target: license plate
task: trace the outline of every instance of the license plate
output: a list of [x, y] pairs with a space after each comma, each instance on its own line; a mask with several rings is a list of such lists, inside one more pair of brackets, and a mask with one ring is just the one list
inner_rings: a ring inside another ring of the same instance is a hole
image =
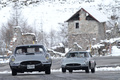
[[27, 69], [35, 69], [35, 65], [27, 65]]

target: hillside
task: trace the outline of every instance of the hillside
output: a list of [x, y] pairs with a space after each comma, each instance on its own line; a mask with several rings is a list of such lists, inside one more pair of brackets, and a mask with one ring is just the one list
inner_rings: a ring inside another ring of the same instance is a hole
[[[0, 23], [3, 24], [4, 24], [10, 19], [12, 15], [16, 13], [13, 10], [16, 3], [19, 8], [16, 10], [19, 11], [20, 15], [22, 15], [22, 19], [24, 16], [24, 20], [27, 20], [27, 22], [30, 26], [34, 27], [38, 30], [41, 30], [43, 27], [43, 31], [48, 32], [52, 29], [58, 30], [60, 25], [57, 23], [64, 23], [64, 21], [65, 21], [78, 10], [82, 7], [93, 7], [97, 9], [106, 14], [106, 15], [111, 21], [111, 16], [115, 19], [113, 20], [120, 22], [119, 18], [120, 14], [117, 14], [120, 12], [119, 10], [120, 6], [120, 1], [118, 0], [108, 0], [110, 1], [102, 0], [70, 0], [1, 0], [0, 9], [0, 18], [3, 20]], [[113, 21], [112, 19], [111, 24]], [[20, 21], [19, 23], [21, 23]]]

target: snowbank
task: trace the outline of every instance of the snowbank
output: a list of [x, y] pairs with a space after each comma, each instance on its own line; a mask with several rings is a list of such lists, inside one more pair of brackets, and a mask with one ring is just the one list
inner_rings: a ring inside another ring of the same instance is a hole
[[117, 67], [106, 67], [100, 68], [96, 68], [96, 71], [120, 71], [120, 67], [119, 66]]
[[[104, 68], [96, 68], [96, 71], [120, 71], [120, 67], [108, 67], [108, 68], [107, 67], [104, 67]], [[51, 70], [52, 73], [55, 73], [55, 72], [62, 72], [61, 68], [60, 69], [53, 69]], [[6, 70], [6, 71], [1, 71], [0, 74], [11, 74], [11, 71], [8, 71]], [[32, 73], [30, 72], [30, 73], [27, 73], [27, 74], [39, 74], [40, 72], [33, 72]], [[80, 72], [85, 70], [74, 70], [74, 72]], [[43, 72], [43, 74], [45, 73]], [[23, 73], [26, 74], [26, 73]], [[68, 71], [67, 72], [68, 72]], [[42, 72], [41, 73], [42, 73]]]
[[101, 47], [102, 46], [104, 46], [104, 44], [99, 44], [99, 43], [95, 45], [92, 45], [92, 48], [97, 49]]
[[120, 49], [118, 48], [116, 47], [118, 46], [113, 46], [112, 49], [111, 55], [114, 56], [120, 56]]
[[[120, 67], [118, 66], [118, 67], [103, 67], [103, 68], [96, 68], [96, 71], [120, 71]], [[52, 72], [62, 72], [61, 68], [60, 69], [52, 69]], [[77, 72], [80, 71], [80, 70], [75, 70], [75, 72], [77, 71]], [[82, 70], [81, 70], [82, 71]]]
[[0, 64], [3, 63], [9, 63], [9, 59], [7, 60], [0, 59]]
[[116, 38], [112, 38], [109, 40], [105, 39], [107, 40], [101, 40], [101, 42], [113, 43], [117, 41], [118, 40], [120, 40], [120, 37]]

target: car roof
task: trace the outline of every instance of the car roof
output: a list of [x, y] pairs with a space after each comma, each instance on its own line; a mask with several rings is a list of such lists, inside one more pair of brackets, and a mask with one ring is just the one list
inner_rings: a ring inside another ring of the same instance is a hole
[[88, 53], [90, 51], [71, 51], [67, 53], [71, 53], [82, 52], [80, 53], [84, 52]]
[[25, 47], [32, 46], [30, 47], [37, 46], [42, 46], [44, 45], [36, 44], [27, 44], [23, 45], [19, 45], [16, 47]]

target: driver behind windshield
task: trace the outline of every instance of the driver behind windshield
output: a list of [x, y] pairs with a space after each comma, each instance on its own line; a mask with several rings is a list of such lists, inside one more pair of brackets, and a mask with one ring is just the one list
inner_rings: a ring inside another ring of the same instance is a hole
[[35, 53], [39, 53], [39, 51], [40, 53], [39, 48], [35, 48]]
[[26, 54], [27, 52], [28, 51], [24, 48], [22, 48], [22, 54]]

